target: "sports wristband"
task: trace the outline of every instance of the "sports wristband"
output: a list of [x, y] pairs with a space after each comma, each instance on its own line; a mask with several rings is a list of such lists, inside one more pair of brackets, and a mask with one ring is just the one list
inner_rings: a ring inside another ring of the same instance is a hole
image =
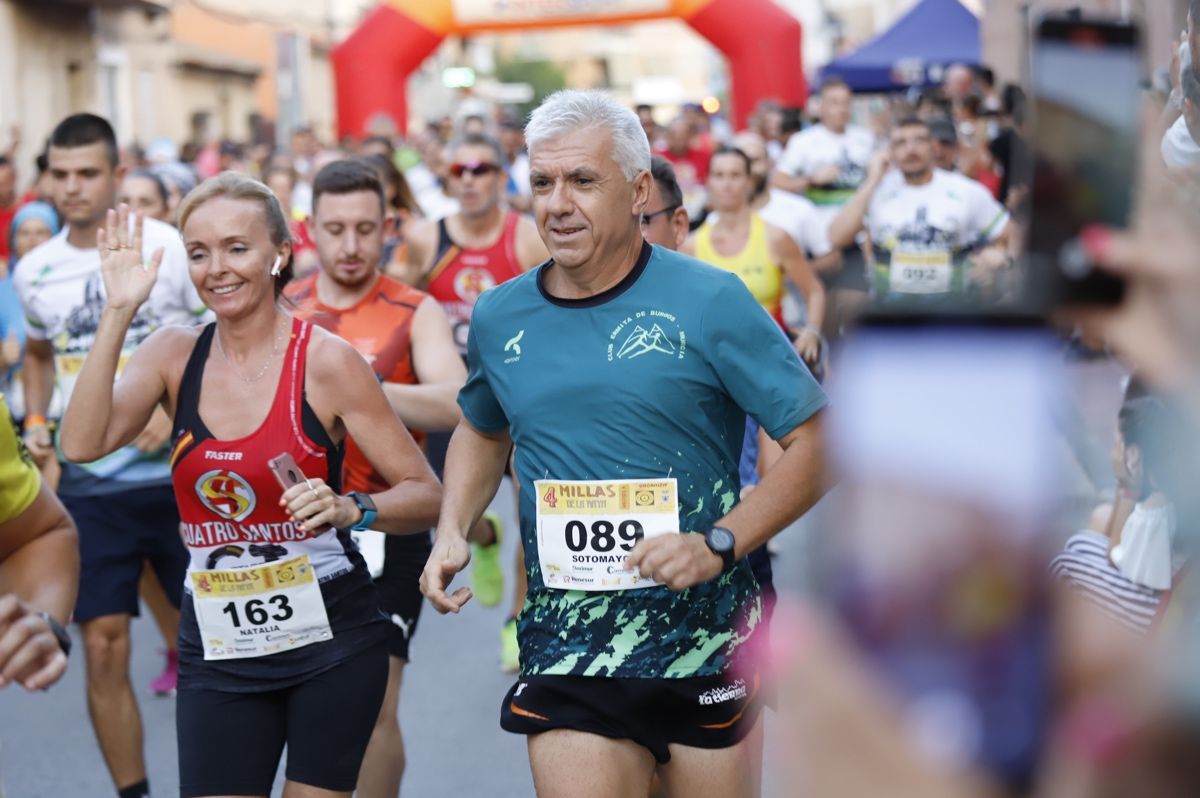
[[35, 426], [47, 426], [47, 421], [46, 417], [38, 414], [27, 414], [23, 423], [24, 429], [27, 430]]

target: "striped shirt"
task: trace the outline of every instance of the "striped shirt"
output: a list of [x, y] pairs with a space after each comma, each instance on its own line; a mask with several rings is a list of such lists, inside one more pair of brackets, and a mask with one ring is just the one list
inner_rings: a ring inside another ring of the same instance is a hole
[[1137, 584], [1123, 575], [1109, 559], [1109, 538], [1099, 533], [1089, 530], [1077, 533], [1068, 540], [1063, 552], [1051, 562], [1050, 571], [1054, 577], [1067, 582], [1086, 599], [1098, 607], [1110, 618], [1135, 631], [1147, 631], [1153, 622], [1163, 592]]

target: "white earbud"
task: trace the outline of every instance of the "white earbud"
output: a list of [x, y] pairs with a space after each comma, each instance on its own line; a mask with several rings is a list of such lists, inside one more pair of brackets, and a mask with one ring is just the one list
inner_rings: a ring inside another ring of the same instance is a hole
[[277, 255], [277, 256], [270, 271], [271, 276], [277, 277], [281, 274], [282, 268], [282, 261], [281, 256]]

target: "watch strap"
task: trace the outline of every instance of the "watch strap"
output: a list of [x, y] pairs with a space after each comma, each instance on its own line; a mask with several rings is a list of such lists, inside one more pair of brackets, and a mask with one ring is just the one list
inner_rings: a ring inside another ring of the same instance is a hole
[[377, 516], [377, 511], [373, 505], [372, 501], [361, 493], [353, 490], [349, 495], [362, 513], [362, 517], [358, 523], [351, 527], [352, 531], [363, 531], [371, 529]]
[[57, 641], [60, 648], [66, 656], [69, 656], [72, 645], [72, 641], [65, 627], [47, 612], [40, 612], [36, 614], [46, 622]]

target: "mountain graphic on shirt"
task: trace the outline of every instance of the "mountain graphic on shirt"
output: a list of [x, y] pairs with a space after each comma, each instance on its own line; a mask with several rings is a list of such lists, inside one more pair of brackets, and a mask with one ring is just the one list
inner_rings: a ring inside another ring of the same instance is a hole
[[675, 353], [676, 347], [659, 325], [655, 324], [648, 331], [639, 324], [622, 345], [617, 354], [618, 359], [630, 359], [638, 357], [652, 351], [656, 351], [671, 355]]

